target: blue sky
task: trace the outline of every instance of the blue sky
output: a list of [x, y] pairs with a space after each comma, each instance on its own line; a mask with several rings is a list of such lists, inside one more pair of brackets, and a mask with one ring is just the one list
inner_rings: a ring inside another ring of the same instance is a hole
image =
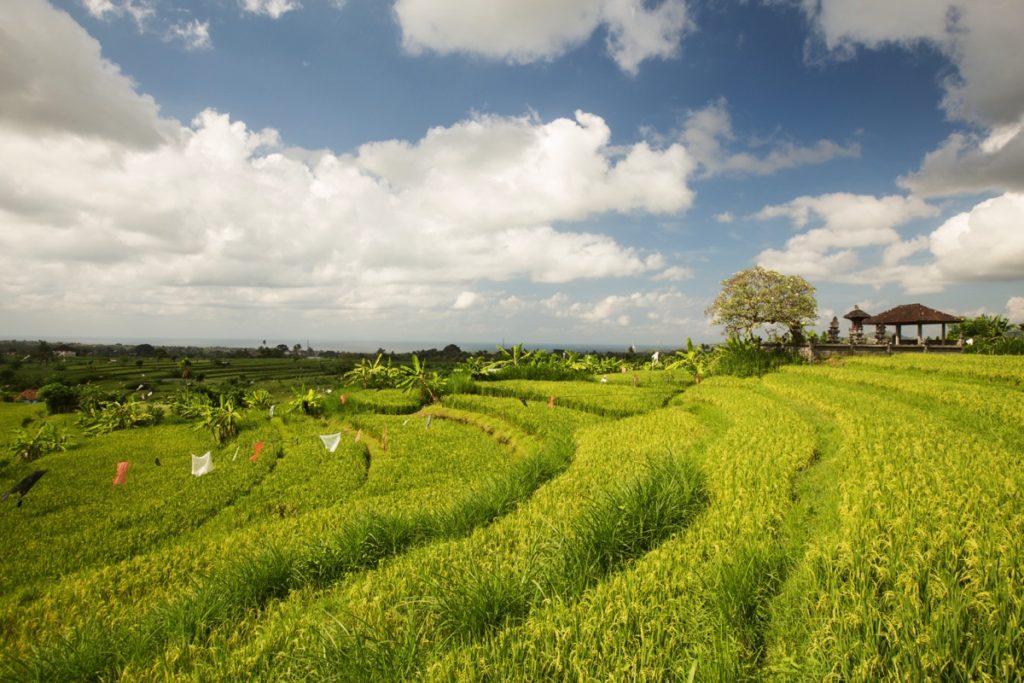
[[818, 290], [820, 328], [858, 303], [871, 313], [915, 301], [958, 314], [997, 313], [1024, 321], [1024, 81], [1019, 0], [766, 0], [762, 2], [599, 0], [465, 2], [457, 0], [9, 0], [0, 9], [0, 175], [0, 327], [6, 337], [192, 338], [522, 342], [666, 345], [721, 338], [704, 313], [724, 277], [757, 264], [806, 277]]

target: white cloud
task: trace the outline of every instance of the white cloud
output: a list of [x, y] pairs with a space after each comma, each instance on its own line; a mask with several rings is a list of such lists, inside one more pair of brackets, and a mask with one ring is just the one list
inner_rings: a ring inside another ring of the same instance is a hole
[[898, 2], [878, 0], [803, 0], [828, 49], [848, 52], [857, 45], [876, 48], [892, 43], [911, 47], [924, 40], [945, 53], [956, 67], [958, 77], [947, 79], [944, 106], [953, 117], [994, 126], [1016, 123], [1024, 109], [1024, 78], [1019, 71], [1006, 65], [1024, 63], [1024, 45], [1019, 38], [1024, 32], [1024, 15], [1018, 0], [902, 0]]
[[676, 282], [693, 279], [694, 275], [692, 269], [679, 266], [672, 266], [657, 274], [650, 278], [654, 281], [665, 281]]
[[919, 170], [900, 178], [900, 185], [922, 196], [938, 196], [970, 192], [999, 191], [1024, 191], [1024, 123], [996, 128], [987, 135], [959, 132], [951, 135], [935, 150], [926, 155]]
[[103, 138], [122, 144], [151, 147], [160, 142], [162, 137], [157, 105], [151, 97], [137, 94], [132, 81], [120, 73], [118, 67], [101, 57], [99, 43], [92, 38], [65, 13], [37, 0], [6, 0], [0, 3], [0, 26], [17, 26], [17, 30], [0, 32], [0, 125], [11, 126], [32, 135], [61, 133]]
[[948, 281], [983, 281], [1000, 280], [1013, 281], [1024, 280], [1024, 194], [1009, 193], [981, 202], [970, 210], [950, 218], [930, 235], [930, 250], [935, 258], [934, 267], [940, 277]]
[[[751, 175], [769, 175], [786, 169], [823, 163], [836, 158], [860, 157], [860, 148], [858, 144], [841, 145], [829, 140], [820, 140], [810, 146], [802, 146], [789, 140], [771, 143], [771, 148], [760, 156], [747, 151], [736, 152], [729, 149], [736, 146], [736, 138], [725, 98], [720, 98], [704, 108], [690, 112], [687, 116], [679, 137], [701, 165], [705, 175], [710, 176], [728, 174]], [[747, 146], [752, 145], [754, 141], [747, 141]]]
[[714, 215], [713, 217], [715, 221], [722, 224], [726, 224], [734, 222], [735, 218], [734, 214], [730, 212], [726, 211]]
[[144, 30], [146, 24], [156, 13], [150, 0], [120, 0], [116, 1], [110, 0], [81, 0], [81, 3], [88, 13], [97, 18], [104, 19], [128, 16], [133, 20], [140, 31]]
[[624, 295], [610, 295], [591, 301], [574, 301], [563, 293], [558, 293], [540, 303], [543, 308], [558, 318], [574, 319], [587, 326], [594, 326], [598, 329], [608, 326], [616, 327], [633, 326], [637, 333], [648, 333], [663, 329], [674, 329], [677, 334], [680, 327], [700, 325], [702, 332], [706, 327], [702, 312], [704, 303], [673, 289], [663, 290], [639, 291]]
[[1006, 316], [1011, 322], [1018, 323], [1024, 322], [1024, 296], [1020, 297], [1012, 297], [1008, 299], [1006, 306]]
[[[553, 228], [610, 212], [676, 213], [690, 207], [694, 195], [686, 184], [695, 164], [681, 145], [613, 147], [609, 128], [599, 116], [578, 111], [574, 119], [480, 116], [429, 131], [421, 140], [371, 142], [346, 155], [284, 148], [274, 130], [255, 131], [221, 113], [205, 110], [188, 126], [158, 118], [156, 105], [99, 56], [99, 46], [64, 14], [46, 8], [32, 14], [40, 34], [60, 36], [59, 51], [46, 41], [3, 43], [4, 54], [43, 70], [2, 81], [0, 127], [0, 156], [20, 162], [0, 169], [0, 298], [8, 309], [87, 310], [112, 306], [123, 312], [176, 313], [262, 307], [312, 311], [334, 310], [368, 318], [412, 310], [446, 310], [471, 304], [464, 288], [471, 282], [523, 279], [556, 283], [577, 279], [637, 275], [664, 268], [664, 258], [622, 246], [607, 235]], [[43, 78], [72, 64], [79, 81], [50, 88]], [[0, 10], [8, 16], [38, 7], [16, 3]], [[45, 96], [33, 102], [26, 91], [36, 82]]]
[[479, 294], [469, 291], [461, 291], [452, 306], [453, 309], [458, 310], [463, 310], [471, 308], [475, 305], [480, 302], [481, 298]]
[[166, 36], [168, 40], [180, 40], [187, 50], [210, 49], [212, 45], [211, 39], [209, 33], [209, 22], [201, 22], [197, 20], [174, 25], [169, 30]]
[[957, 71], [945, 80], [943, 106], [949, 117], [970, 123], [982, 131], [957, 131], [925, 158], [920, 170], [900, 180], [902, 185], [914, 192], [928, 196], [985, 191], [1019, 191], [1024, 189], [1024, 71], [1011, 65], [1024, 63], [1024, 13], [1019, 0], [902, 0], [896, 3], [885, 0], [802, 0], [806, 11], [812, 17], [825, 46], [835, 54], [848, 57], [859, 45], [874, 49], [895, 43], [911, 49], [925, 42], [945, 54]]
[[939, 212], [936, 208], [915, 197], [890, 196], [882, 197], [844, 193], [833, 193], [815, 197], [803, 196], [781, 205], [766, 206], [753, 217], [762, 220], [783, 217], [788, 218], [794, 227], [803, 228], [813, 219], [821, 221], [822, 226], [792, 237], [786, 247], [822, 253], [831, 248], [892, 244], [901, 240], [894, 227], [914, 219], [934, 216]]
[[671, 58], [677, 54], [682, 37], [689, 26], [685, 3], [681, 0], [663, 0], [652, 8], [640, 0], [491, 0], [487, 2], [465, 2], [461, 0], [397, 0], [393, 10], [402, 30], [404, 48], [413, 53], [429, 50], [444, 54], [459, 52], [522, 63], [552, 59], [583, 43], [601, 26], [605, 26], [607, 50], [622, 70], [634, 75], [643, 61], [652, 58]]
[[273, 19], [278, 19], [289, 11], [297, 10], [302, 7], [301, 3], [296, 0], [241, 0], [241, 6], [243, 10], [255, 14], [267, 16]]
[[[795, 226], [803, 228], [813, 221], [823, 224], [790, 238], [784, 249], [767, 249], [757, 256], [757, 262], [764, 267], [826, 281], [879, 285], [895, 282], [901, 284], [908, 293], [934, 293], [955, 282], [1024, 280], [1024, 232], [1019, 228], [1024, 222], [1024, 195], [1008, 193], [979, 203], [969, 211], [951, 217], [931, 232], [903, 239], [894, 228], [913, 219], [933, 217], [938, 210], [916, 198], [845, 195], [827, 195], [820, 197], [802, 197], [783, 205], [765, 207], [755, 218], [788, 217]], [[860, 255], [865, 249], [883, 247], [879, 259], [876, 254], [865, 264]]]

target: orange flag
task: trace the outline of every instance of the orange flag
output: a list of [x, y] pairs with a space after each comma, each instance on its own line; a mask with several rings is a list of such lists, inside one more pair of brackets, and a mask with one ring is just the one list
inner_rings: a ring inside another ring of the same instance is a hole
[[555, 404], [555, 395], [550, 395], [548, 403], [548, 407], [549, 409], [554, 408]]
[[251, 462], [255, 463], [260, 453], [264, 446], [264, 442], [260, 441], [254, 443], [254, 452], [250, 458]]
[[130, 463], [128, 461], [118, 462], [117, 466], [116, 475], [112, 482], [114, 486], [123, 485], [126, 483], [126, 478]]
[[347, 403], [347, 395], [345, 394], [339, 394], [339, 401], [342, 405], [346, 405]]

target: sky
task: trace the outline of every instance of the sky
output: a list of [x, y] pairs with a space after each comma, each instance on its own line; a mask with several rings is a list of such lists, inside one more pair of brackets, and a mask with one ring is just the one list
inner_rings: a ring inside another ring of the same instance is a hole
[[236, 339], [246, 343], [367, 340], [663, 346], [722, 339], [705, 311], [731, 274], [757, 265], [806, 278], [817, 289], [819, 331], [856, 304], [871, 314], [914, 301], [961, 315], [998, 314], [1024, 322], [1024, 13], [1016, 0], [181, 0], [2, 0], [0, 15], [0, 338]]

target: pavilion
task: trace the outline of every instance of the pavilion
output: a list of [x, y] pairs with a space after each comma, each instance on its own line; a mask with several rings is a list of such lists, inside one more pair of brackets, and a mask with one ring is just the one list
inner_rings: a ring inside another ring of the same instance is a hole
[[930, 324], [938, 324], [942, 326], [941, 338], [945, 338], [947, 324], [962, 323], [963, 319], [928, 307], [918, 303], [897, 306], [880, 314], [868, 317], [863, 320], [863, 324], [871, 324], [876, 326], [876, 338], [885, 338], [885, 325], [895, 325], [896, 329], [895, 342], [898, 346], [901, 342], [901, 329], [903, 325], [917, 325], [917, 343], [920, 345], [924, 343], [923, 325]]

